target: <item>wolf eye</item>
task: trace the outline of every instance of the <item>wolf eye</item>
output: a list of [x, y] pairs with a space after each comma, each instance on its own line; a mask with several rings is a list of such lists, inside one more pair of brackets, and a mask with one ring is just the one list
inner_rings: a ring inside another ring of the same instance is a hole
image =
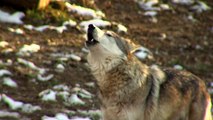
[[111, 37], [113, 36], [109, 33], [107, 33], [105, 34], [109, 37]]

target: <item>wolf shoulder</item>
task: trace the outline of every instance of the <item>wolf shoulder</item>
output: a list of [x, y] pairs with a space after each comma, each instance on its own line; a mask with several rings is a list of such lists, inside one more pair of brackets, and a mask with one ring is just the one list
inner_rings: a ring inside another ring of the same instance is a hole
[[[169, 118], [168, 120], [172, 119], [175, 120], [190, 118], [190, 120], [191, 120], [191, 115], [193, 120], [212, 120], [210, 119], [199, 118], [201, 113], [205, 114], [206, 110], [207, 105], [208, 107], [208, 100], [210, 100], [210, 97], [207, 91], [207, 89], [204, 81], [190, 72], [183, 70], [178, 70], [170, 68], [166, 68], [161, 71], [157, 71], [153, 72], [155, 77], [159, 78], [159, 93], [158, 98], [151, 98], [153, 99], [157, 99], [159, 105], [155, 106], [158, 110], [156, 114], [157, 114], [158, 118], [161, 116], [161, 118]], [[162, 73], [164, 73], [164, 75], [162, 78]], [[155, 85], [151, 87], [155, 88]]]
[[[162, 70], [164, 74], [164, 79], [160, 82], [162, 82], [160, 86], [161, 89], [160, 89], [162, 93], [160, 94], [163, 94], [163, 92], [167, 92], [169, 91], [173, 92], [174, 95], [179, 95], [183, 96], [191, 93], [192, 97], [197, 95], [198, 93], [202, 92], [206, 92], [207, 90], [206, 86], [204, 81], [195, 75], [190, 72], [189, 72], [185, 70], [178, 70], [171, 68], [163, 68]], [[178, 94], [176, 93], [177, 91], [178, 93]]]

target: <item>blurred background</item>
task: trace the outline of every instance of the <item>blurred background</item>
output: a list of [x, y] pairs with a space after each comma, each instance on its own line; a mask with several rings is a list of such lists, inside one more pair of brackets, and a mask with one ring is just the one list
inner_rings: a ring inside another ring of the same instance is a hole
[[113, 0], [16, 0], [0, 0], [0, 120], [95, 120], [99, 120], [101, 115], [96, 93], [96, 86], [94, 77], [91, 74], [86, 59], [88, 51], [84, 46], [86, 38], [86, 31], [88, 24], [93, 24], [105, 30], [111, 30], [124, 37], [129, 39], [142, 46], [136, 55], [140, 58], [141, 61], [149, 65], [156, 65], [173, 68], [181, 70], [187, 70], [195, 74], [204, 80], [212, 97], [213, 97], [213, 0]]

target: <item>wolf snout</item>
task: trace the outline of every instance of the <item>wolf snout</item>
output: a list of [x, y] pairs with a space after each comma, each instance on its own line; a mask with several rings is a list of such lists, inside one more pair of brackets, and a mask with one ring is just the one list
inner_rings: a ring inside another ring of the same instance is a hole
[[95, 41], [94, 34], [95, 26], [93, 24], [89, 24], [88, 27], [87, 34], [87, 38], [86, 45], [89, 46], [94, 45], [99, 42], [96, 40]]
[[93, 34], [95, 28], [93, 24], [89, 24], [88, 27], [87, 33], [88, 41], [92, 41], [94, 39]]
[[93, 31], [95, 28], [93, 24], [89, 24], [88, 27], [88, 31]]

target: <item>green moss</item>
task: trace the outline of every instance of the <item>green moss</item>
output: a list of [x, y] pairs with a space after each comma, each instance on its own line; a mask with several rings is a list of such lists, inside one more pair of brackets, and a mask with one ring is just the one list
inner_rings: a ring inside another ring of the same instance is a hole
[[36, 78], [37, 76], [37, 74], [29, 73], [26, 74], [28, 78], [33, 79], [31, 78]]
[[30, 10], [32, 9], [28, 10], [27, 9], [26, 15], [27, 13], [27, 17], [35, 19], [41, 20], [45, 18], [45, 15], [40, 11], [34, 9]]
[[5, 65], [0, 64], [0, 69], [4, 69], [5, 67]]
[[44, 10], [42, 10], [30, 9], [26, 11], [26, 21], [28, 21], [33, 24], [36, 25], [53, 24], [60, 25], [65, 21], [69, 19], [70, 17], [67, 12], [68, 11], [66, 11], [59, 9], [53, 8], [51, 5], [49, 6]]
[[181, 64], [179, 59], [174, 59], [176, 58], [172, 59], [168, 62], [168, 65], [174, 65]]

